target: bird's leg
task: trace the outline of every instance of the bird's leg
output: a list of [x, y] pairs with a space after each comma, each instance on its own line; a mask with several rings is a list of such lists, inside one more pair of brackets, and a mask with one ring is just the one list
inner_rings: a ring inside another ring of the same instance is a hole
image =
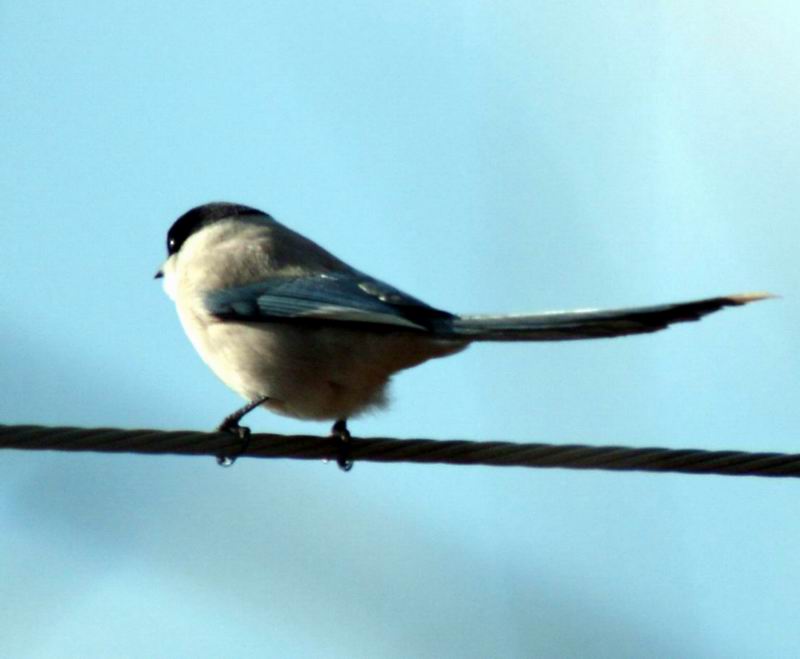
[[233, 465], [237, 458], [244, 454], [248, 447], [250, 439], [250, 428], [239, 425], [239, 421], [247, 414], [254, 409], [269, 400], [269, 396], [264, 396], [255, 399], [226, 417], [217, 428], [217, 432], [230, 432], [237, 436], [241, 441], [239, 449], [233, 455], [219, 454], [216, 459], [219, 465], [229, 467]]
[[353, 465], [353, 461], [350, 456], [351, 444], [351, 436], [347, 426], [346, 419], [339, 419], [333, 425], [331, 431], [331, 436], [337, 443], [337, 463], [340, 469], [346, 472], [352, 469]]

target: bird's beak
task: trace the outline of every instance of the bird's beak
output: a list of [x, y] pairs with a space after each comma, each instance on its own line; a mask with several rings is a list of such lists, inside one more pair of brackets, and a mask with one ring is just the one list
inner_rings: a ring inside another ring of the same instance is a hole
[[163, 278], [164, 274], [162, 269], [159, 269], [156, 273], [154, 277], [156, 279]]

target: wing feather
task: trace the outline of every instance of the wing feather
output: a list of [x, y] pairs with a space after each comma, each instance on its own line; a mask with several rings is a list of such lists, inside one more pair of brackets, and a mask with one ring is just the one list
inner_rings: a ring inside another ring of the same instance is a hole
[[452, 314], [435, 308], [379, 280], [355, 272], [348, 274], [322, 274], [299, 277], [276, 277], [252, 284], [209, 293], [205, 299], [209, 312], [223, 320], [236, 320], [252, 322], [265, 322], [278, 320], [301, 322], [325, 322], [379, 325], [425, 331], [429, 331], [444, 320], [454, 318]]

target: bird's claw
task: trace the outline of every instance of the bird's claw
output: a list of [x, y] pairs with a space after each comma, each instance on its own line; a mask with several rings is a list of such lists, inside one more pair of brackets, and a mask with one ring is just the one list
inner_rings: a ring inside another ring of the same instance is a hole
[[346, 472], [351, 470], [354, 463], [350, 455], [352, 445], [351, 442], [351, 435], [346, 424], [346, 420], [338, 420], [333, 426], [331, 430], [331, 437], [336, 441], [336, 460], [337, 464], [341, 470]]
[[240, 457], [245, 453], [249, 445], [251, 432], [249, 427], [240, 426], [237, 420], [231, 419], [226, 419], [217, 427], [217, 432], [227, 433], [231, 433], [237, 437], [240, 441], [240, 445], [237, 451], [232, 455], [224, 453], [218, 454], [216, 457], [217, 464], [223, 467], [231, 467], [236, 461]]

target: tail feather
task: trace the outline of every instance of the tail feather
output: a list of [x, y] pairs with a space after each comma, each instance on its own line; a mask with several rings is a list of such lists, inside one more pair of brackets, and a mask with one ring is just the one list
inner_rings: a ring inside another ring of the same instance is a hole
[[465, 315], [456, 317], [449, 323], [448, 332], [455, 338], [482, 341], [552, 341], [606, 338], [659, 331], [674, 323], [698, 320], [725, 307], [743, 305], [755, 301], [776, 297], [768, 293], [746, 293], [686, 302], [644, 307], [609, 310], [592, 310], [560, 311], [531, 314], [493, 316], [489, 315]]

